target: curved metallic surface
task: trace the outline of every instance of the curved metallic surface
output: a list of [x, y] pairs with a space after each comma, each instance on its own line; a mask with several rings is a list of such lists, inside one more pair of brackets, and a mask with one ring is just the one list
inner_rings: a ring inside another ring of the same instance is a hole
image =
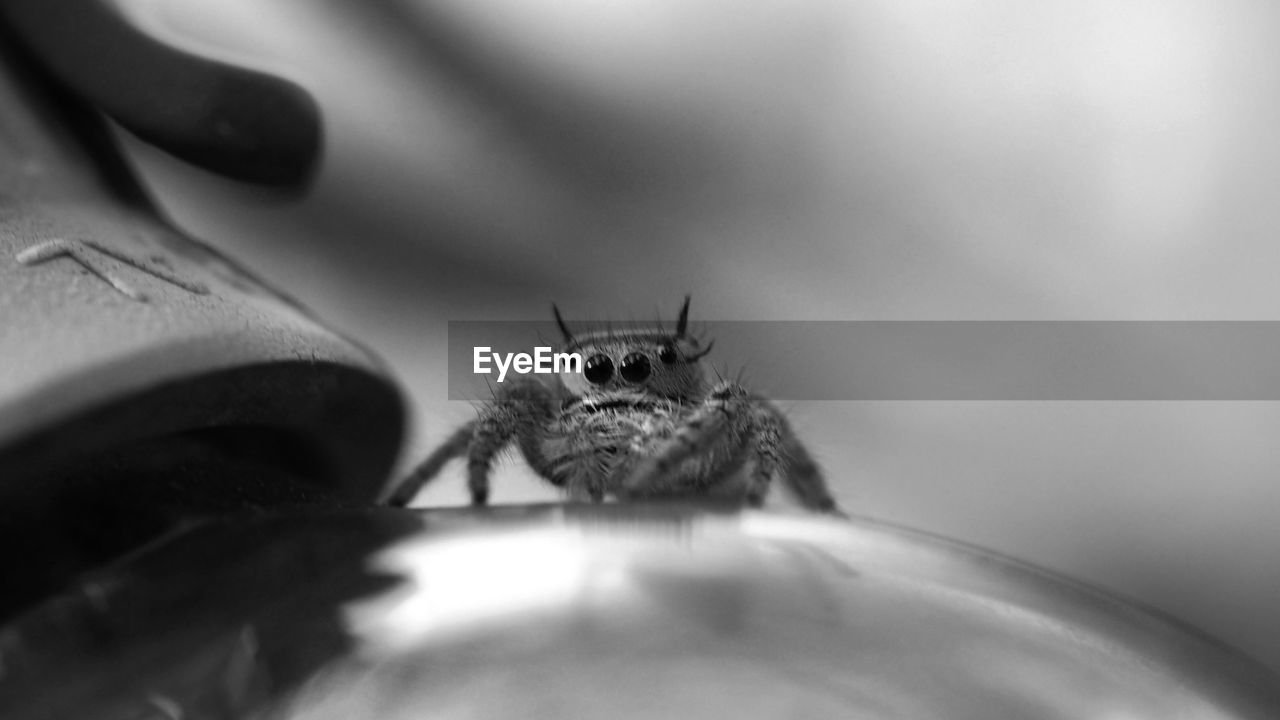
[[1175, 622], [1032, 567], [938, 538], [875, 523], [701, 510], [685, 506], [556, 505], [418, 512], [390, 509], [293, 513], [245, 518], [198, 527], [98, 575], [9, 625], [0, 635], [0, 714], [6, 717], [185, 718], [682, 718], [1149, 719], [1280, 718], [1280, 693], [1275, 678], [1250, 661]]

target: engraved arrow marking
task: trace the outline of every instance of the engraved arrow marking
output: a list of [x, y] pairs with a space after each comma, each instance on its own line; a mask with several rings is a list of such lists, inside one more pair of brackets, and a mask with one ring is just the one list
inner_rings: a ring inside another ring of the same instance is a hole
[[63, 256], [70, 257], [90, 272], [108, 283], [117, 291], [133, 300], [143, 302], [148, 301], [148, 296], [102, 266], [93, 253], [98, 253], [196, 294], [207, 294], [210, 290], [203, 284], [187, 280], [167, 271], [124, 254], [115, 249], [90, 240], [73, 240], [53, 239], [25, 249], [16, 256], [18, 263], [27, 266], [36, 265]]

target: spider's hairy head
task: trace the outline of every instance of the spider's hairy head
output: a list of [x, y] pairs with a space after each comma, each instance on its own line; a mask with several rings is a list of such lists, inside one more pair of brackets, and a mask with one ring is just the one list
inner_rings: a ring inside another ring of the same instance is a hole
[[675, 332], [659, 328], [634, 328], [598, 331], [577, 335], [572, 334], [555, 309], [555, 316], [566, 341], [561, 351], [580, 353], [583, 359], [583, 373], [565, 373], [558, 378], [569, 398], [595, 402], [638, 401], [657, 399], [686, 400], [701, 398], [706, 392], [706, 378], [701, 360], [712, 348], [713, 343], [704, 344], [687, 333], [689, 299], [686, 295]]

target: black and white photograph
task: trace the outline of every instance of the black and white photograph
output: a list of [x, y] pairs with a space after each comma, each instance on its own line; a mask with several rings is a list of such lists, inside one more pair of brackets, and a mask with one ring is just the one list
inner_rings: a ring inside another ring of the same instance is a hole
[[1280, 5], [1259, 0], [761, 0], [0, 0], [0, 720], [532, 720], [714, 718], [741, 720], [1273, 720], [1280, 717], [1280, 124]]

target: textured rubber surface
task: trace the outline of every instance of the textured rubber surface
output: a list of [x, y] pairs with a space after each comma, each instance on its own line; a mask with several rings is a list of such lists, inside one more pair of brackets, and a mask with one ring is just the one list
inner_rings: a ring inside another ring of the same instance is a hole
[[398, 389], [372, 354], [321, 325], [311, 314], [221, 254], [183, 234], [158, 217], [113, 157], [95, 116], [82, 112], [30, 70], [12, 48], [0, 44], [0, 549], [0, 561], [6, 569], [0, 615], [56, 589], [82, 571], [140, 545], [185, 522], [238, 509], [316, 503], [369, 503], [377, 497], [396, 458], [403, 434], [404, 406]]

